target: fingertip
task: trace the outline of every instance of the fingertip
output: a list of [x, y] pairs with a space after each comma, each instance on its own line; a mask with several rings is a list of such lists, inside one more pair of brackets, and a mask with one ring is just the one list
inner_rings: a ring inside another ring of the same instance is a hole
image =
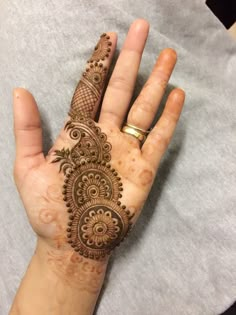
[[38, 108], [35, 100], [32, 94], [27, 90], [24, 88], [18, 87], [13, 89], [13, 106], [14, 124], [15, 128], [24, 128], [30, 124], [34, 125], [40, 125], [40, 120]]
[[172, 48], [168, 47], [168, 48], [163, 49], [160, 54], [161, 57], [169, 60], [174, 61], [176, 62], [177, 60], [177, 52]]
[[28, 97], [33, 98], [33, 96], [29, 91], [24, 88], [20, 87], [17, 87], [13, 89], [13, 100], [15, 104], [15, 101], [21, 99], [19, 98], [24, 98]]
[[181, 103], [183, 103], [185, 99], [185, 91], [183, 89], [179, 88], [175, 88], [175, 89], [171, 91], [171, 96], [173, 100], [173, 101]]
[[118, 36], [116, 32], [108, 32], [106, 33], [110, 38], [112, 42], [115, 42], [116, 41]]
[[136, 51], [141, 54], [142, 54], [148, 35], [149, 31], [149, 24], [146, 20], [142, 19], [137, 19], [131, 24], [126, 38], [123, 45], [122, 49], [124, 49]]
[[133, 28], [137, 30], [144, 30], [146, 29], [148, 31], [150, 27], [150, 25], [148, 21], [142, 18], [137, 18], [139, 19], [134, 20], [130, 27], [131, 28]]

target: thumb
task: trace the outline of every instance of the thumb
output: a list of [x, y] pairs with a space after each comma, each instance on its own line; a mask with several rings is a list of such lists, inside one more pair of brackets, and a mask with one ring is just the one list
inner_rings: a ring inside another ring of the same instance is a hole
[[16, 180], [24, 177], [29, 170], [40, 165], [44, 160], [42, 141], [42, 131], [40, 117], [36, 102], [35, 101], [33, 96], [26, 90], [22, 88], [16, 88], [13, 92], [13, 100], [14, 122], [14, 128], [16, 147], [15, 175]]

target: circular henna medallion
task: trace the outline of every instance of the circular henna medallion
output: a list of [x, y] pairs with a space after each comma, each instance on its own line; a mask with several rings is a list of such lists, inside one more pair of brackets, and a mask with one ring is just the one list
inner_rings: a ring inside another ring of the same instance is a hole
[[129, 216], [127, 211], [121, 207], [116, 202], [109, 200], [105, 200], [101, 198], [93, 199], [82, 205], [72, 218], [71, 225], [71, 231], [68, 237], [72, 247], [82, 255], [94, 259], [102, 259], [124, 239], [129, 229]]
[[86, 202], [92, 199], [100, 198], [112, 200], [116, 201], [120, 198], [120, 193], [123, 189], [120, 180], [117, 176], [117, 174], [114, 169], [111, 169], [109, 164], [94, 163], [90, 162], [91, 163], [85, 163], [79, 166], [72, 170], [65, 181], [64, 189], [64, 193], [66, 200], [69, 204], [69, 206], [73, 213], [82, 205]]

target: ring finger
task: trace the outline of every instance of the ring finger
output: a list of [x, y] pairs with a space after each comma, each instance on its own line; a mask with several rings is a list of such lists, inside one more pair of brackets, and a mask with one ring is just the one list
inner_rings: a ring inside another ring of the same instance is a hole
[[164, 93], [170, 77], [176, 63], [177, 57], [176, 53], [172, 48], [167, 48], [162, 51], [158, 58], [151, 74], [148, 80], [144, 86], [141, 92], [135, 101], [128, 115], [127, 123], [135, 126], [141, 129], [145, 130], [149, 129], [155, 116]]

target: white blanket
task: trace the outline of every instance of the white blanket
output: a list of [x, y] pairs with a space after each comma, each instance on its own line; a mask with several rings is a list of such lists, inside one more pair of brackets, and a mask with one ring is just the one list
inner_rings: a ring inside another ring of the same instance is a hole
[[35, 236], [30, 226], [13, 182], [12, 169], [14, 158], [14, 143], [12, 125], [12, 89], [17, 86], [27, 87], [35, 96], [41, 110], [44, 128], [45, 152], [49, 148], [62, 126], [75, 87], [86, 61], [100, 34], [107, 31], [117, 31], [119, 36], [118, 48], [120, 48], [130, 23], [139, 16], [145, 18], [152, 24], [137, 83], [138, 89], [145, 82], [160, 50], [166, 47], [174, 47], [178, 53], [178, 63], [169, 85], [184, 88], [187, 95], [185, 107], [173, 141], [164, 158], [152, 190], [141, 217], [129, 238], [115, 251], [97, 310], [97, 315], [188, 315], [207, 315], [218, 314], [228, 307], [236, 297], [236, 179], [236, 85], [236, 43], [229, 36], [224, 28], [202, 1], [146, 0], [124, 1], [32, 0], [1, 0], [0, 5], [0, 149], [0, 180], [1, 184], [0, 239], [1, 260], [0, 269], [0, 315], [6, 315], [35, 246]]

